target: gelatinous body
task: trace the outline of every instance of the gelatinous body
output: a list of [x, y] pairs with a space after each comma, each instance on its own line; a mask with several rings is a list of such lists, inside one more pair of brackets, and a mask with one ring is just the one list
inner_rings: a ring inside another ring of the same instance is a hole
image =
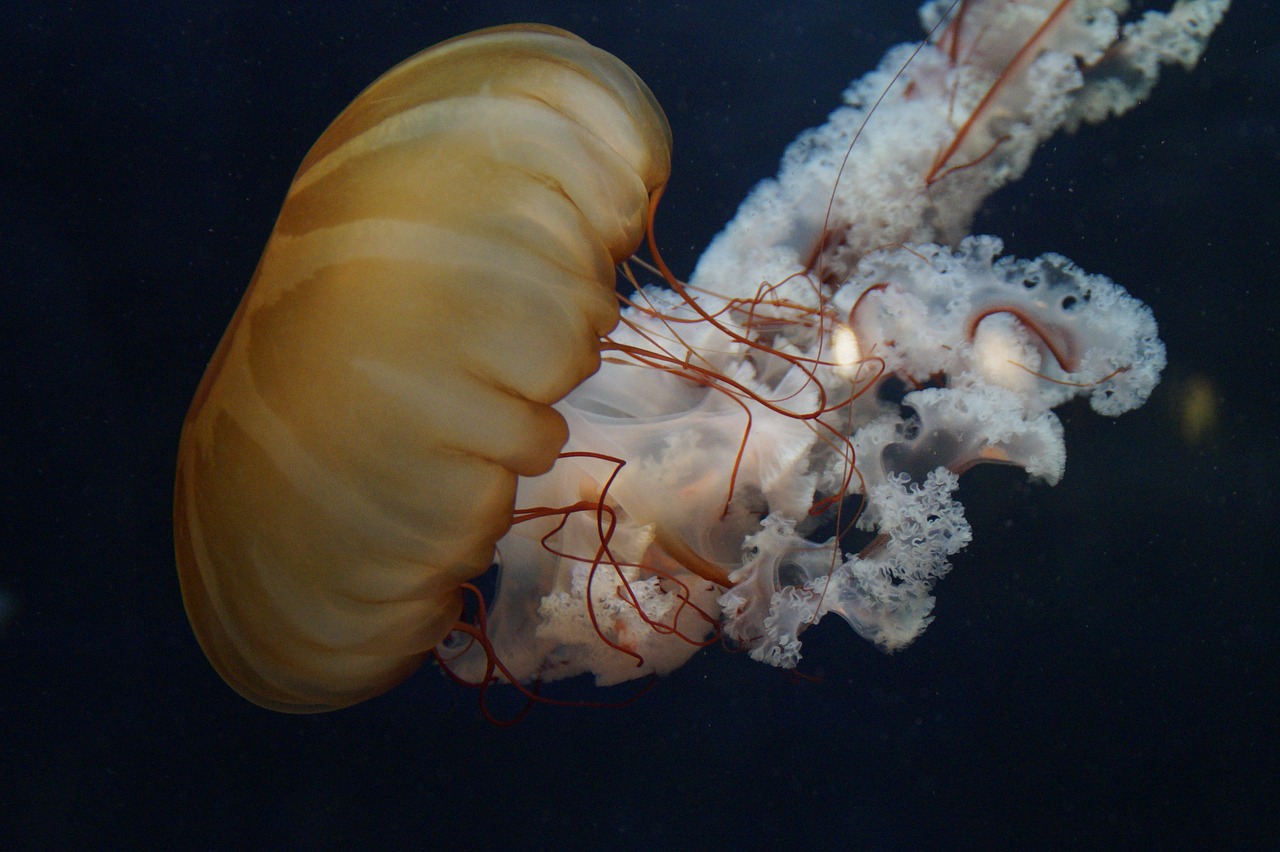
[[667, 180], [670, 129], [648, 89], [616, 58], [561, 30], [525, 25], [482, 31], [435, 46], [389, 71], [356, 99], [315, 144], [297, 173], [255, 276], [200, 385], [182, 432], [174, 508], [177, 561], [187, 611], [201, 645], [219, 673], [247, 698], [270, 708], [302, 712], [342, 707], [383, 691], [410, 674], [454, 626], [462, 607], [461, 583], [487, 570], [495, 543], [510, 524], [517, 476], [546, 472], [565, 440], [565, 422], [550, 406], [597, 368], [600, 339], [618, 320], [613, 266], [637, 248], [651, 194]]

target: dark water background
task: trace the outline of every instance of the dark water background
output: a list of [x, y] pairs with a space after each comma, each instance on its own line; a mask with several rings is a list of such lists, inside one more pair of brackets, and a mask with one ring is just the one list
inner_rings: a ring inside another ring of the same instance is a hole
[[[10, 3], [0, 40], [0, 414], [0, 585], [13, 612], [0, 632], [0, 848], [269, 847], [950, 848], [1277, 847], [1280, 681], [1277, 547], [1280, 132], [1280, 13], [1273, 2], [1237, 2], [1195, 75], [1171, 71], [1148, 104], [1122, 119], [1046, 145], [1026, 179], [993, 198], [976, 225], [1026, 257], [1053, 250], [1118, 281], [1153, 306], [1171, 357], [1165, 381], [1144, 409], [1114, 422], [1068, 407], [1068, 471], [1058, 488], [1028, 485], [1014, 470], [975, 470], [961, 489], [976, 536], [939, 588], [938, 621], [908, 652], [885, 658], [833, 621], [805, 634], [805, 670], [823, 681], [801, 684], [743, 658], [706, 650], [627, 710], [539, 709], [513, 729], [491, 728], [465, 693], [428, 668], [389, 695], [339, 714], [293, 718], [255, 709], [228, 690], [206, 664], [185, 622], [172, 563], [169, 516], [172, 461], [182, 417], [205, 362], [248, 280], [297, 163], [334, 114], [384, 69], [433, 42], [477, 27], [524, 19], [563, 25], [621, 56], [649, 82], [671, 117], [678, 153], [660, 227], [669, 262], [684, 274], [755, 181], [772, 173], [786, 141], [823, 119], [848, 81], [871, 67], [889, 45], [917, 36], [910, 2], [251, 3], [213, 2]], [[1198, 443], [1181, 437], [1177, 406], [1193, 376], [1213, 384], [1220, 424]]]

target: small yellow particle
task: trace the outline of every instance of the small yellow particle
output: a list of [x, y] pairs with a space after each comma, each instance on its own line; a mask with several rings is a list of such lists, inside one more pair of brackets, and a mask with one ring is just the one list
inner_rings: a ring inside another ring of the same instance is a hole
[[1205, 374], [1195, 374], [1185, 381], [1177, 398], [1177, 405], [1181, 434], [1185, 444], [1196, 445], [1208, 439], [1217, 428], [1219, 418], [1217, 392], [1211, 380]]

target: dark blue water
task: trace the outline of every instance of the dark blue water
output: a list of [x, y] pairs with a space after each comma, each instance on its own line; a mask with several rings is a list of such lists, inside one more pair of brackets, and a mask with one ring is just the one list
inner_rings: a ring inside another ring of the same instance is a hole
[[[1174, 71], [1135, 114], [1045, 146], [1027, 178], [993, 198], [976, 225], [1025, 257], [1054, 250], [1121, 283], [1154, 308], [1171, 359], [1164, 383], [1144, 409], [1114, 422], [1068, 407], [1068, 475], [1056, 489], [1030, 485], [1015, 470], [975, 470], [962, 486], [976, 538], [938, 589], [937, 623], [908, 651], [885, 658], [832, 620], [805, 635], [807, 683], [712, 648], [623, 711], [539, 709], [511, 730], [484, 723], [474, 698], [428, 669], [385, 697], [334, 715], [289, 718], [253, 708], [227, 689], [205, 662], [185, 622], [172, 563], [168, 501], [178, 431], [196, 381], [252, 271], [297, 163], [327, 122], [373, 77], [424, 46], [470, 29], [524, 18], [565, 26], [626, 59], [650, 84], [671, 117], [678, 153], [659, 228], [669, 262], [681, 274], [798, 131], [821, 121], [845, 85], [917, 31], [907, 3], [569, 3], [210, 3], [18, 4], [0, 36], [0, 405], [0, 585], [13, 612], [0, 634], [0, 847], [83, 848], [87, 846], [562, 848], [956, 848], [1276, 846], [1280, 575], [1275, 567], [1280, 468], [1278, 189], [1280, 185], [1280, 14], [1272, 2], [1239, 3], [1193, 76]], [[1192, 380], [1209, 382], [1218, 401], [1218, 427], [1194, 443], [1179, 432], [1179, 401]]]

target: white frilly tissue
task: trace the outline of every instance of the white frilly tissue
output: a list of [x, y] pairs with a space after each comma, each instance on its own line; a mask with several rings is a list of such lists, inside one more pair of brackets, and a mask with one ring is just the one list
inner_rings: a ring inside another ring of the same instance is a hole
[[[1144, 404], [1158, 381], [1166, 357], [1151, 310], [1105, 277], [1086, 273], [1056, 253], [1029, 260], [1002, 257], [999, 238], [968, 235], [973, 215], [992, 191], [1023, 174], [1036, 147], [1052, 134], [1127, 111], [1149, 93], [1163, 64], [1195, 65], [1228, 0], [1184, 0], [1126, 23], [1124, 0], [931, 1], [920, 10], [929, 41], [890, 49], [879, 68], [853, 84], [826, 124], [801, 136], [786, 151], [778, 177], [759, 184], [701, 258], [684, 292], [645, 286], [606, 343], [603, 368], [557, 406], [569, 424], [570, 441], [551, 472], [519, 482], [516, 524], [498, 546], [499, 580], [486, 626], [489, 648], [456, 633], [439, 649], [442, 660], [464, 680], [507, 679], [540, 682], [590, 672], [602, 686], [675, 669], [717, 637], [772, 665], [793, 668], [801, 658], [800, 634], [832, 611], [885, 651], [903, 648], [931, 622], [934, 584], [973, 534], [954, 495], [961, 473], [981, 461], [1020, 465], [1032, 478], [1053, 485], [1065, 471], [1063, 428], [1052, 408], [1082, 395], [1100, 415], [1115, 416]], [[842, 550], [856, 536], [858, 552]]]

